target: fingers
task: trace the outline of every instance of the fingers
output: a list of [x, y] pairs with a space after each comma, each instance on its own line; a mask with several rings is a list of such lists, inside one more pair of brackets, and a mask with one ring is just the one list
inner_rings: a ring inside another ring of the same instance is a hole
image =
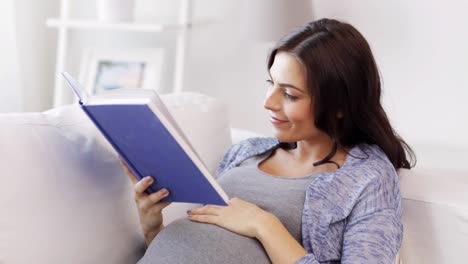
[[139, 207], [141, 211], [146, 212], [150, 211], [155, 211], [159, 212], [170, 204], [171, 203], [167, 202], [161, 203], [160, 201], [169, 195], [169, 193], [166, 189], [162, 189], [158, 191], [149, 195], [143, 196], [142, 195], [138, 198], [137, 202]]
[[198, 222], [213, 224], [217, 224], [217, 221], [219, 217], [214, 215], [192, 215], [192, 214], [188, 216], [189, 220], [195, 221]]
[[190, 210], [189, 213], [191, 215], [219, 215], [220, 211], [224, 208], [223, 206], [211, 205], [205, 205], [205, 206], [198, 208]]
[[136, 184], [138, 181], [136, 177], [130, 170], [126, 164], [122, 159], [119, 159], [119, 161], [123, 167], [125, 172], [132, 182], [134, 184]]
[[149, 207], [154, 204], [158, 203], [161, 200], [169, 195], [169, 192], [165, 189], [161, 189], [161, 190], [146, 196], [142, 201], [143, 206]]
[[135, 196], [136, 199], [138, 199], [141, 197], [146, 195], [145, 192], [146, 189], [152, 184], [153, 184], [154, 180], [151, 176], [146, 176], [141, 180], [137, 182], [134, 186]]
[[151, 203], [156, 203], [160, 201], [162, 199], [168, 196], [169, 195], [169, 191], [168, 190], [163, 188], [163, 189], [160, 190], [156, 192], [149, 195], [148, 196], [148, 201]]

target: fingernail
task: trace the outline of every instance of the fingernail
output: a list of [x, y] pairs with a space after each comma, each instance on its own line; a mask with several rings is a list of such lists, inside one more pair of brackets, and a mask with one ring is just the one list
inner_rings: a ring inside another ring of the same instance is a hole
[[162, 194], [164, 195], [168, 195], [168, 193], [169, 193], [167, 189], [162, 189]]
[[151, 182], [153, 180], [151, 176], [147, 176], [143, 179], [147, 182]]

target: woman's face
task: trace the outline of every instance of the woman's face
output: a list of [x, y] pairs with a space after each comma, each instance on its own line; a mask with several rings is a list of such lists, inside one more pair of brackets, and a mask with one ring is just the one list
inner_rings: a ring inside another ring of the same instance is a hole
[[270, 120], [275, 129], [275, 136], [279, 141], [286, 142], [295, 142], [303, 140], [312, 140], [323, 133], [317, 129], [314, 124], [313, 108], [311, 104], [312, 100], [307, 91], [307, 86], [306, 73], [305, 69], [298, 59], [289, 53], [280, 51], [275, 55], [274, 62], [269, 71], [271, 79], [268, 81], [270, 85], [265, 99], [264, 106], [269, 112], [270, 116]]

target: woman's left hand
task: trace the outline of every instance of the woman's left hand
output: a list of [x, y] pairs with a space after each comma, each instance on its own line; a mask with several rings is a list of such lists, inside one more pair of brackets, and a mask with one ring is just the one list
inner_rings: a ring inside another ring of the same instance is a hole
[[193, 221], [205, 223], [214, 224], [241, 235], [256, 238], [258, 237], [260, 228], [268, 224], [274, 216], [270, 213], [260, 208], [254, 204], [245, 201], [238, 198], [229, 199], [228, 206], [208, 205], [188, 211], [188, 218]]

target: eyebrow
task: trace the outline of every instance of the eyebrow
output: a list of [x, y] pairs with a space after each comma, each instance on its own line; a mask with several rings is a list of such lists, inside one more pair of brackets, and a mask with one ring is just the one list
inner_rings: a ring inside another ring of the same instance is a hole
[[[299, 88], [291, 84], [285, 83], [278, 83], [279, 86], [291, 88], [299, 91], [302, 93], [306, 93], [306, 92]], [[270, 77], [271, 79], [266, 81], [269, 81], [274, 82], [272, 81], [273, 77], [272, 79], [271, 76]]]

